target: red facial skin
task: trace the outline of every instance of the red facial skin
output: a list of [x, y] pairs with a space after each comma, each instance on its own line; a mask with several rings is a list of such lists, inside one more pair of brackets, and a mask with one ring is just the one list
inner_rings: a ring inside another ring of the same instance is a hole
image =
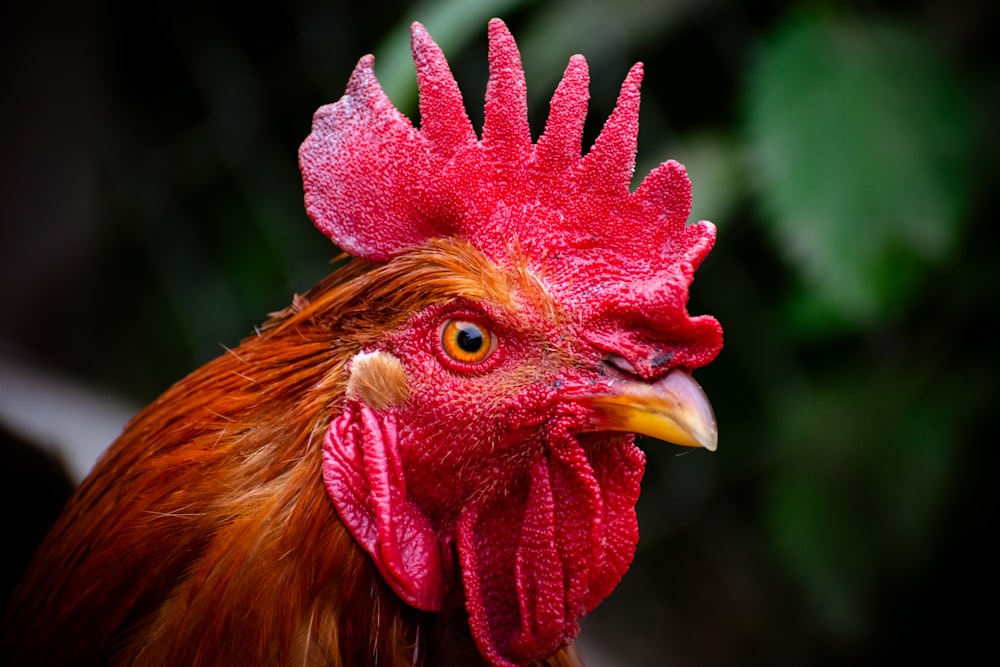
[[[570, 320], [547, 318], [516, 295], [504, 305], [460, 300], [431, 307], [413, 316], [405, 327], [388, 335], [376, 348], [398, 359], [405, 370], [409, 398], [404, 404], [374, 410], [359, 400], [349, 403], [334, 424], [327, 442], [327, 483], [340, 515], [402, 598], [421, 609], [440, 610], [460, 578], [472, 631], [482, 653], [496, 665], [520, 664], [551, 653], [577, 635], [579, 619], [613, 590], [631, 562], [638, 536], [634, 509], [645, 459], [629, 434], [591, 433], [595, 416], [573, 398], [602, 391], [615, 378], [602, 350], [581, 343]], [[452, 360], [441, 342], [442, 323], [455, 319], [467, 320], [491, 331], [497, 348], [478, 364]]]
[[[633, 431], [713, 450], [717, 435], [710, 407], [688, 371], [710, 362], [722, 348], [721, 327], [712, 317], [687, 314], [688, 286], [716, 236], [711, 223], [686, 224], [692, 190], [682, 165], [664, 161], [632, 192], [641, 65], [629, 71], [615, 109], [590, 151], [580, 152], [588, 96], [586, 62], [575, 55], [555, 93], [544, 132], [534, 143], [527, 123], [525, 83], [516, 46], [501, 21], [490, 23], [490, 77], [481, 139], [472, 127], [443, 55], [420, 25], [413, 26], [413, 48], [421, 94], [421, 127], [417, 129], [390, 104], [375, 79], [371, 57], [362, 58], [341, 101], [320, 109], [300, 154], [308, 214], [335, 243], [354, 257], [238, 346], [180, 381], [135, 418], [81, 486], [41, 548], [0, 629], [0, 652], [13, 664], [402, 664], [577, 665], [570, 643], [580, 619], [614, 588], [632, 559], [638, 537], [635, 510], [645, 457], [633, 444]], [[442, 336], [456, 317], [492, 332], [491, 354], [459, 360]]]
[[[586, 62], [574, 56], [554, 96], [546, 129], [534, 144], [527, 124], [525, 83], [516, 46], [502, 21], [490, 23], [490, 72], [482, 139], [476, 135], [442, 53], [419, 24], [413, 27], [413, 48], [421, 94], [419, 130], [392, 106], [375, 79], [371, 57], [360, 60], [342, 100], [317, 111], [312, 132], [300, 151], [308, 211], [319, 228], [349, 253], [383, 263], [432, 238], [454, 238], [470, 243], [492, 270], [519, 276], [509, 294], [486, 301], [460, 292], [418, 313], [363, 352], [390, 355], [405, 373], [406, 399], [375, 406], [352, 394], [332, 423], [325, 444], [324, 479], [342, 519], [400, 597], [419, 609], [440, 610], [460, 580], [472, 633], [482, 654], [495, 665], [518, 664], [549, 655], [576, 635], [578, 620], [613, 589], [631, 562], [638, 536], [634, 509], [645, 459], [629, 435], [594, 432], [598, 417], [575, 398], [605, 388], [622, 372], [632, 381], [652, 383], [675, 369], [693, 369], [712, 361], [721, 347], [721, 328], [711, 316], [689, 317], [686, 308], [692, 274], [714, 242], [716, 228], [705, 222], [686, 226], [692, 189], [682, 165], [667, 161], [652, 171], [634, 193], [629, 189], [635, 160], [641, 65], [629, 71], [616, 107], [589, 153], [579, 155], [588, 96]], [[441, 351], [441, 325], [454, 317], [480, 323], [496, 335], [497, 350], [477, 364], [457, 361]]]

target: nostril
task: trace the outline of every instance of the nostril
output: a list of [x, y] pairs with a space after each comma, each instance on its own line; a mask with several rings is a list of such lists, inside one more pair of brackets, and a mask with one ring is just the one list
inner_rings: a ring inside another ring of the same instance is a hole
[[661, 352], [649, 358], [638, 358], [635, 363], [618, 354], [609, 354], [604, 357], [604, 364], [616, 374], [625, 379], [648, 382], [653, 382], [667, 374], [671, 369], [671, 364], [674, 356], [672, 352]]
[[669, 365], [673, 360], [674, 356], [674, 352], [660, 352], [653, 357], [650, 361], [650, 365], [653, 370], [658, 370], [665, 366]]

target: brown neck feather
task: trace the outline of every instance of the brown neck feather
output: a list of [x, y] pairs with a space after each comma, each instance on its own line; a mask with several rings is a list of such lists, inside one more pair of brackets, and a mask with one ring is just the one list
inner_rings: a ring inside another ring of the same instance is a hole
[[[353, 259], [264, 325], [260, 333], [181, 380], [134, 419], [78, 490], [36, 556], [35, 564], [18, 590], [4, 622], [2, 651], [12, 664], [175, 664], [470, 665], [478, 659], [465, 619], [460, 590], [455, 591], [452, 614], [429, 614], [404, 605], [392, 592], [340, 522], [321, 480], [321, 448], [327, 426], [345, 391], [344, 363], [382, 330], [400, 323], [413, 309], [449, 295], [445, 277], [464, 261], [438, 246], [422, 259], [394, 270]], [[413, 285], [413, 269], [426, 267], [420, 291], [398, 298], [402, 284]], [[546, 664], [573, 664], [568, 650]]]

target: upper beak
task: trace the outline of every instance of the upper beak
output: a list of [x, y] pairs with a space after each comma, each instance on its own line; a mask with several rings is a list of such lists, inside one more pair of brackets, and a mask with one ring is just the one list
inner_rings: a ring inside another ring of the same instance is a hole
[[591, 409], [596, 418], [590, 430], [599, 431], [604, 430], [628, 432], [645, 435], [683, 446], [702, 447], [714, 452], [717, 447], [717, 426], [712, 408], [705, 393], [688, 372], [677, 369], [653, 383], [634, 381], [614, 381], [608, 385], [606, 391], [583, 396], [575, 400]]

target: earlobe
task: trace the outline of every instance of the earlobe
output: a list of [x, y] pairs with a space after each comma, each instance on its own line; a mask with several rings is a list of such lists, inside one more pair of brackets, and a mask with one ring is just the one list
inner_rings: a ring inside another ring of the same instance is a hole
[[408, 381], [403, 365], [397, 357], [386, 351], [376, 350], [371, 352], [360, 352], [351, 359], [346, 394], [349, 398], [356, 397], [366, 405], [376, 410], [404, 405], [409, 395]]
[[397, 427], [395, 415], [389, 411], [378, 413], [360, 400], [348, 398], [341, 413], [331, 423], [323, 448], [323, 473], [325, 486], [341, 518], [359, 544], [369, 553], [386, 581], [405, 602], [421, 610], [438, 611], [442, 606], [446, 588], [447, 575], [436, 533], [429, 518], [406, 494], [406, 483], [397, 446]]

